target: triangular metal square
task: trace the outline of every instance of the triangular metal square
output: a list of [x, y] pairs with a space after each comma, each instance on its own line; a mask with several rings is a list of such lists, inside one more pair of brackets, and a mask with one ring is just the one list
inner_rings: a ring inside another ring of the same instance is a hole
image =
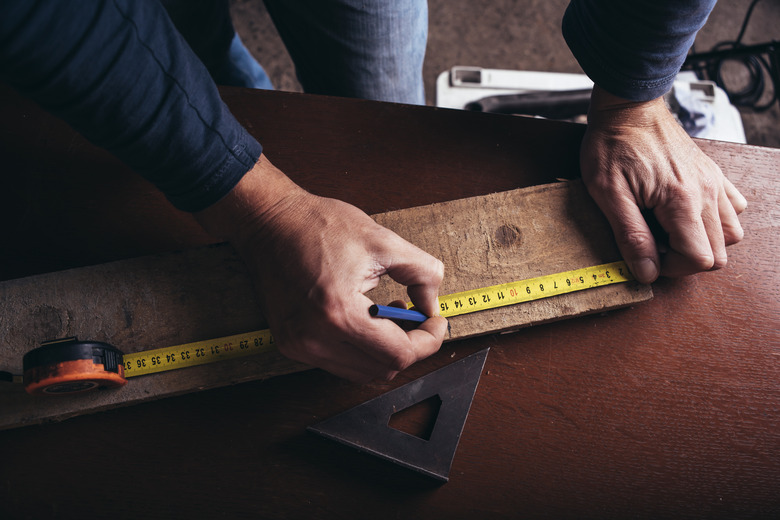
[[[424, 376], [308, 428], [312, 432], [395, 463], [446, 483], [453, 459], [489, 349], [485, 349]], [[429, 441], [395, 429], [388, 425], [392, 415], [436, 395], [442, 400]]]

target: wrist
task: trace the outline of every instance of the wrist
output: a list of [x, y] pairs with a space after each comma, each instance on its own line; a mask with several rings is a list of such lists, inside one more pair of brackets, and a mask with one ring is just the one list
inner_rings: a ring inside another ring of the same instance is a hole
[[616, 96], [596, 85], [593, 89], [588, 115], [588, 125], [603, 126], [609, 125], [617, 127], [645, 127], [657, 124], [658, 118], [669, 115], [664, 99], [660, 97], [646, 101], [633, 101]]
[[193, 215], [204, 229], [215, 237], [232, 242], [240, 241], [246, 230], [250, 228], [256, 230], [272, 220], [276, 214], [292, 204], [294, 199], [305, 191], [288, 178], [283, 172], [274, 166], [263, 154], [254, 165], [225, 197], [211, 206]]

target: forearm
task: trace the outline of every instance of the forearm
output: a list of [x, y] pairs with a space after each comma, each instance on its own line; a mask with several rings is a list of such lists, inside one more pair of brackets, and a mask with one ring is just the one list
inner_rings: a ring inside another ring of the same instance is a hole
[[715, 0], [638, 0], [630, 2], [595, 0], [572, 0], [563, 19], [563, 34], [570, 48], [585, 72], [601, 87], [615, 95], [629, 100], [646, 101], [658, 98], [669, 90], [698, 31], [702, 27], [715, 4]]
[[81, 2], [35, 2], [20, 0], [4, 3], [0, 23], [0, 77], [7, 82], [65, 120], [94, 143], [107, 149], [158, 186], [178, 208], [190, 211], [203, 209], [223, 197], [254, 164], [261, 152], [261, 147], [237, 122], [222, 101], [206, 70], [179, 35], [158, 2], [128, 2], [117, 0]]

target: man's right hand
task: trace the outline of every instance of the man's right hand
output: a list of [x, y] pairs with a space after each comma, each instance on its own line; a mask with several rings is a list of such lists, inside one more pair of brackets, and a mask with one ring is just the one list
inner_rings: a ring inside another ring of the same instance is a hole
[[[447, 328], [447, 321], [438, 315], [437, 293], [443, 276], [443, 263], [376, 223], [361, 210], [341, 201], [314, 196], [296, 185], [262, 155], [256, 165], [223, 200], [195, 215], [199, 222], [211, 233], [229, 240], [238, 250], [252, 274], [264, 312], [280, 351], [292, 359], [312, 365], [357, 382], [366, 382], [376, 378], [391, 379], [399, 371], [436, 352], [441, 345]], [[369, 317], [368, 309], [372, 302], [363, 294], [376, 286], [384, 273], [407, 287], [409, 296], [416, 307], [431, 318], [414, 330], [405, 331], [389, 320]]]

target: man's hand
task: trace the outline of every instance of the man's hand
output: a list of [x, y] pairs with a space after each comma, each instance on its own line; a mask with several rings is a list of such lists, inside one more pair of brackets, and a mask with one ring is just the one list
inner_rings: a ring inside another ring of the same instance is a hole
[[[632, 102], [616, 98], [595, 86], [588, 118], [588, 127], [582, 144], [580, 160], [583, 178], [590, 193], [610, 222], [620, 250], [635, 277], [641, 282], [650, 283], [660, 276], [680, 276], [724, 267], [727, 263], [726, 246], [739, 242], [744, 234], [737, 217], [747, 206], [746, 200], [723, 174], [718, 166], [701, 151], [674, 119], [665, 106], [662, 98], [646, 102]], [[642, 214], [641, 210], [652, 210], [658, 222], [669, 235], [668, 248], [660, 247], [656, 242]]]
[[[314, 196], [296, 185], [263, 156], [226, 198], [196, 216], [207, 230], [230, 240], [245, 260], [253, 277], [267, 318], [279, 350], [292, 359], [316, 366], [353, 381], [366, 382], [376, 378], [391, 379], [399, 371], [437, 351], [442, 343], [447, 326], [444, 318], [438, 316], [437, 294], [443, 275], [442, 263], [389, 230], [380, 226], [359, 209], [343, 202]], [[416, 307], [431, 318], [416, 329], [407, 332], [389, 320], [369, 317], [368, 308], [372, 303], [363, 293], [375, 287], [383, 273], [408, 287], [408, 294]]]

